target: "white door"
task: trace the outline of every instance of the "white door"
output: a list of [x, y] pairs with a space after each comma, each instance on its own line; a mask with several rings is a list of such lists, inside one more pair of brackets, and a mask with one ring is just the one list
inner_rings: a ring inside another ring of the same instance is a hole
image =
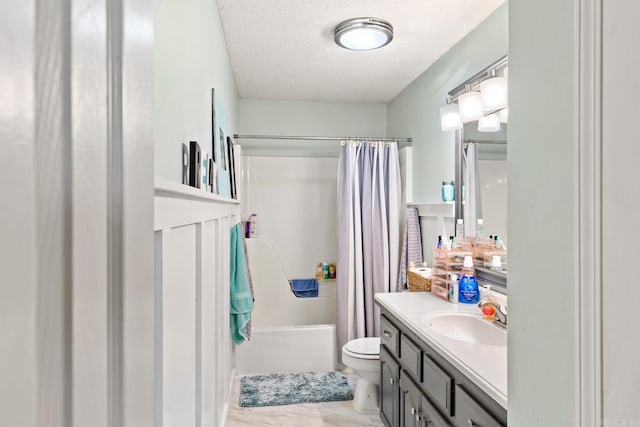
[[154, 417], [153, 312], [153, 231], [152, 68], [153, 24], [152, 0], [26, 0], [19, 2], [2, 0], [0, 18], [0, 112], [2, 205], [0, 213], [0, 405], [3, 425], [26, 426], [152, 426]]

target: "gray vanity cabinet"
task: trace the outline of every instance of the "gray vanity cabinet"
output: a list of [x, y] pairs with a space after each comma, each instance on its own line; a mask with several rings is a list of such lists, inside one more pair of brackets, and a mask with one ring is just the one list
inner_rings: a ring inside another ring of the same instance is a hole
[[381, 312], [381, 346], [380, 353], [381, 371], [380, 416], [386, 427], [507, 427], [507, 414], [505, 409], [492, 399], [437, 352], [383, 308]]
[[420, 416], [422, 400], [422, 394], [417, 386], [403, 369], [401, 372], [399, 385], [400, 395], [400, 426], [407, 427], [419, 427], [421, 418]]
[[400, 426], [405, 427], [452, 427], [438, 412], [421, 390], [419, 386], [414, 382], [405, 370], [401, 370], [399, 389], [400, 389]]
[[400, 369], [399, 365], [386, 349], [383, 344], [380, 349], [380, 400], [379, 405], [380, 413], [380, 417], [386, 427], [395, 427], [399, 425], [399, 389]]

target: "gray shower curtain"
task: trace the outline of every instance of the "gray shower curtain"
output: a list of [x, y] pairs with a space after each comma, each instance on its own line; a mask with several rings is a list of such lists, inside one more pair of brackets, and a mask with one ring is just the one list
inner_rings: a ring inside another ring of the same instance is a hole
[[400, 233], [401, 196], [400, 176], [397, 143], [359, 141], [342, 142], [339, 165], [338, 184], [338, 202], [337, 325], [338, 353], [347, 341], [357, 338], [379, 335], [379, 313], [374, 304], [374, 293], [396, 290], [398, 274], [401, 238]]

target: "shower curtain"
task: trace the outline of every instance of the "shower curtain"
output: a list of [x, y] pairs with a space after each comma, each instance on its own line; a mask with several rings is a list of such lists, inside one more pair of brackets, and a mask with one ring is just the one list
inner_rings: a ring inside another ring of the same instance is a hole
[[478, 147], [476, 143], [469, 143], [464, 151], [463, 163], [464, 177], [463, 179], [466, 187], [467, 199], [464, 208], [463, 216], [465, 225], [464, 235], [470, 237], [475, 237], [477, 220], [482, 218], [481, 191], [479, 174]]
[[358, 141], [343, 141], [340, 155], [338, 181], [338, 197], [337, 326], [338, 353], [347, 341], [368, 336], [379, 336], [379, 312], [374, 303], [374, 293], [395, 291], [397, 285], [401, 238], [400, 233], [401, 198], [400, 176], [397, 143]]

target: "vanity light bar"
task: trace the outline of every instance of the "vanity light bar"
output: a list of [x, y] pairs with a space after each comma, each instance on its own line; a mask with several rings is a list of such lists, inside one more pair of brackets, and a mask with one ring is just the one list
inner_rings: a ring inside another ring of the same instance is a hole
[[501, 71], [508, 66], [508, 56], [505, 55], [470, 78], [453, 89], [448, 94], [452, 102], [455, 102], [459, 96], [465, 93], [469, 90], [478, 90], [481, 82], [489, 78], [499, 71]]

